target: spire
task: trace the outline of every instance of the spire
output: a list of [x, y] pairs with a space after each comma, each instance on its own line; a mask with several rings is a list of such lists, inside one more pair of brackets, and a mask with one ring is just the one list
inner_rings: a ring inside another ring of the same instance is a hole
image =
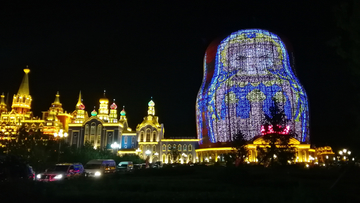
[[28, 73], [30, 72], [30, 68], [29, 70], [27, 65], [25, 70], [24, 68], [24, 70], [25, 74], [19, 89], [18, 92], [18, 94], [23, 95], [29, 95], [29, 88]]
[[59, 96], [60, 98], [59, 91], [57, 91], [54, 103], [58, 104], [59, 102], [60, 104], [60, 99]]
[[82, 100], [81, 96], [82, 98], [81, 94], [81, 90], [79, 93], [78, 104], [77, 102], [76, 107], [77, 111], [78, 109], [83, 110], [85, 109], [85, 107], [83, 103], [82, 104]]
[[151, 99], [148, 104], [148, 115], [153, 115], [154, 117], [155, 113], [155, 106], [154, 108], [155, 104], [152, 99], [152, 96]]
[[79, 96], [77, 106], [81, 104], [82, 102], [81, 94], [81, 90], [80, 89]]
[[5, 99], [4, 91], [1, 96], [0, 106], [1, 105], [5, 105], [6, 106], [5, 100], [4, 97]]

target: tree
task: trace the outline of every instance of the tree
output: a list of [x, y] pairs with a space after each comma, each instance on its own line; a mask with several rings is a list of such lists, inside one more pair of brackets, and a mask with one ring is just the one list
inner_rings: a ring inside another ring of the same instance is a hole
[[32, 166], [33, 166], [35, 170], [39, 171], [43, 170], [52, 164], [56, 162], [57, 148], [57, 143], [53, 140], [50, 139], [49, 135], [46, 135], [39, 131], [35, 132], [27, 132], [24, 127], [20, 128], [16, 139], [13, 139], [7, 142], [7, 150], [8, 154], [20, 157]]
[[248, 151], [247, 147], [248, 141], [245, 140], [245, 135], [241, 132], [237, 132], [239, 133], [235, 134], [233, 139], [231, 143], [232, 145], [232, 147], [235, 151], [236, 160], [238, 161], [236, 165], [238, 164], [242, 164], [245, 160], [248, 155]]
[[280, 109], [276, 102], [274, 106], [270, 108], [270, 116], [265, 115], [264, 124], [264, 131], [265, 135], [263, 137], [265, 144], [257, 148], [258, 154], [259, 163], [268, 166], [273, 166], [274, 164], [285, 165], [289, 163], [287, 162], [295, 157], [295, 149], [290, 142], [291, 138], [295, 137], [296, 135], [292, 130], [286, 133], [286, 119], [285, 115], [284, 110]]

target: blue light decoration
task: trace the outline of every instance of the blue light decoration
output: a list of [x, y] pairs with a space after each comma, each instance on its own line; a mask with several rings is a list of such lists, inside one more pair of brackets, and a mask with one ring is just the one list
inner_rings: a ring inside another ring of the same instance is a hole
[[307, 96], [304, 89], [295, 75], [293, 70], [290, 65], [289, 55], [284, 44], [278, 36], [268, 31], [259, 29], [249, 29], [235, 32], [224, 39], [215, 41], [210, 44], [205, 54], [204, 61], [204, 74], [203, 81], [197, 96], [196, 106], [197, 133], [201, 144], [231, 141], [236, 133], [241, 132], [245, 135], [247, 140], [251, 140], [255, 137], [262, 135], [262, 127], [265, 114], [271, 117], [269, 109], [277, 103], [279, 107], [285, 111], [287, 131], [293, 131], [296, 135], [298, 140], [305, 143], [309, 143], [309, 114]]

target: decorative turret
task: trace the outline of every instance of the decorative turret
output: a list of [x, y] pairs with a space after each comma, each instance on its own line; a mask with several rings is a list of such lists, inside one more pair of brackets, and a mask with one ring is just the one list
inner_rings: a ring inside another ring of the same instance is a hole
[[5, 102], [5, 98], [4, 100], [5, 96], [4, 93], [2, 93], [0, 103], [0, 113], [6, 113], [7, 111], [7, 106]]
[[29, 93], [29, 86], [28, 73], [30, 72], [30, 68], [29, 70], [27, 65], [25, 70], [24, 68], [24, 70], [25, 74], [19, 89], [17, 95], [14, 95], [13, 100], [12, 107], [17, 113], [22, 114], [26, 114], [31, 108], [31, 103], [32, 99]]
[[155, 104], [152, 100], [152, 96], [151, 99], [148, 104], [148, 115], [153, 115], [154, 117], [155, 113], [155, 106], [154, 108]]
[[108, 105], [109, 101], [106, 97], [105, 92], [106, 94], [106, 90], [104, 90], [104, 94], [102, 98], [100, 98], [99, 103], [100, 103], [99, 108], [99, 114], [97, 116], [102, 120], [107, 121], [105, 122], [109, 121], [109, 109]]
[[91, 116], [97, 116], [97, 113], [95, 109], [95, 105], [94, 107], [94, 109], [91, 113]]
[[112, 104], [110, 106], [110, 113], [109, 117], [110, 123], [117, 123], [118, 119], [117, 121], [117, 105], [115, 103], [115, 99], [114, 99]]
[[125, 106], [123, 106], [123, 108], [121, 112], [120, 113], [120, 121], [128, 120], [126, 118]]
[[84, 104], [82, 103], [82, 99], [81, 92], [80, 90], [79, 95], [78, 101], [76, 105], [76, 110], [81, 109], [79, 110], [84, 110], [85, 108]]
[[78, 101], [76, 105], [76, 110], [74, 111], [76, 111], [74, 123], [83, 123], [85, 120], [87, 116], [87, 113], [85, 111], [85, 105], [82, 103], [81, 92], [80, 90]]
[[58, 91], [57, 91], [55, 99], [53, 103], [52, 102], [50, 109], [49, 107], [50, 113], [51, 114], [57, 115], [59, 113], [63, 113], [62, 103], [61, 105], [60, 100], [59, 96], [60, 98], [60, 96]]

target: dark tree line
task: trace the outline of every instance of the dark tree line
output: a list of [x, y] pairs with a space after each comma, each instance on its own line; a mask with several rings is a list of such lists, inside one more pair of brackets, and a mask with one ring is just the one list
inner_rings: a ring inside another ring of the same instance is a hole
[[81, 163], [85, 165], [90, 159], [114, 159], [117, 163], [121, 161], [132, 161], [136, 164], [145, 162], [138, 155], [129, 155], [117, 156], [112, 150], [102, 149], [94, 149], [90, 143], [86, 143], [80, 148], [70, 146], [62, 140], [54, 140], [51, 135], [46, 135], [39, 131], [37, 132], [26, 132], [24, 128], [20, 128], [19, 132], [16, 139], [8, 140], [2, 140], [2, 144], [7, 146], [1, 149], [3, 155], [6, 155], [18, 157], [26, 163], [32, 166], [36, 172], [42, 171], [51, 166], [57, 163], [71, 162], [75, 163], [76, 162]]

